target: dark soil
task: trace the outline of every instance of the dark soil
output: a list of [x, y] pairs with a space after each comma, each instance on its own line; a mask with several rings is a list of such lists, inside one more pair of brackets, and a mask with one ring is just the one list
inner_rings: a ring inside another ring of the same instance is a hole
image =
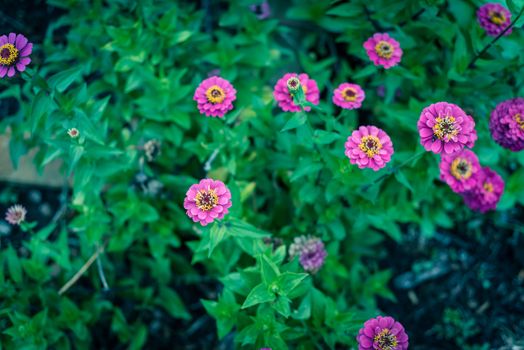
[[396, 316], [406, 328], [410, 337], [410, 343], [417, 349], [466, 349], [473, 345], [484, 345], [484, 349], [516, 349], [523, 345], [524, 335], [524, 211], [521, 207], [505, 213], [491, 213], [469, 222], [457, 222], [457, 229], [452, 232], [438, 232], [430, 239], [425, 239], [412, 228], [406, 228], [407, 234], [401, 245], [390, 241], [387, 246], [387, 260], [382, 261], [383, 268], [392, 268], [394, 278], [390, 286], [399, 302], [380, 300], [380, 307], [385, 313]]

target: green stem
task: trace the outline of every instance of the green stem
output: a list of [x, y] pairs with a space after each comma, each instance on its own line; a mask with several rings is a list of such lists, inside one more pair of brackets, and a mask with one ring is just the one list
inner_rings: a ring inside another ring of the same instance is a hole
[[509, 30], [513, 27], [516, 22], [517, 22], [524, 12], [524, 6], [519, 13], [511, 23], [497, 36], [482, 49], [471, 61], [468, 65], [467, 68], [469, 69], [473, 68], [476, 61], [497, 41]]
[[389, 171], [376, 179], [372, 182], [361, 187], [361, 191], [365, 192], [370, 188], [376, 184], [380, 183], [383, 180], [392, 174], [396, 173], [398, 170], [408, 164], [422, 156], [422, 155], [428, 151], [424, 150], [423, 150], [415, 154], [400, 164], [389, 169]]

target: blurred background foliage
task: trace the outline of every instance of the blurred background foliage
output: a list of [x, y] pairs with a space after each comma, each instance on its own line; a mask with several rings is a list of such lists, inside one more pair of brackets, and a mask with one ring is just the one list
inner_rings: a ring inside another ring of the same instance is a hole
[[[64, 186], [53, 188], [3, 183], [0, 203], [4, 208], [17, 201], [29, 208], [28, 220], [37, 223], [32, 233], [3, 226], [0, 255], [0, 343], [6, 349], [168, 348], [199, 349], [261, 348], [296, 349], [356, 348], [355, 334], [367, 318], [386, 312], [404, 324], [415, 349], [483, 349], [512, 346], [524, 338], [522, 319], [509, 317], [524, 310], [470, 312], [462, 299], [441, 298], [417, 318], [415, 311], [433, 298], [425, 281], [449, 277], [475, 266], [478, 288], [476, 310], [487, 299], [509, 298], [504, 289], [491, 296], [488, 291], [499, 285], [522, 291], [524, 259], [520, 256], [524, 197], [524, 152], [514, 153], [497, 146], [488, 133], [489, 112], [502, 100], [524, 95], [524, 33], [519, 29], [497, 41], [472, 67], [469, 63], [490, 40], [478, 24], [475, 11], [484, 2], [471, 0], [341, 1], [270, 1], [271, 16], [261, 20], [250, 8], [254, 1], [55, 0], [18, 2], [7, 0], [0, 21], [1, 33], [21, 32], [35, 44], [28, 76], [0, 80], [0, 129], [10, 140], [3, 148], [16, 168], [21, 157], [33, 149], [36, 169], [60, 161]], [[365, 187], [385, 173], [352, 167], [344, 154], [344, 141], [358, 125], [377, 125], [391, 136], [395, 150], [392, 162], [396, 166], [421, 150], [416, 125], [421, 109], [437, 101], [456, 103], [475, 118], [479, 138], [474, 149], [483, 165], [496, 169], [507, 183], [498, 211], [482, 215], [471, 212], [447, 186], [439, 181], [438, 157], [428, 153], [373, 186]], [[304, 126], [280, 133], [291, 114], [279, 111], [271, 94], [276, 81], [287, 72], [305, 72], [320, 85], [322, 112], [307, 113], [314, 132]], [[224, 181], [234, 195], [230, 220], [204, 229], [188, 220], [181, 203], [189, 186], [207, 176]], [[234, 110], [222, 120], [200, 116], [192, 97], [197, 84], [215, 73], [232, 82], [238, 92]], [[295, 236], [311, 233], [323, 239], [329, 254], [325, 265], [316, 275], [304, 275], [296, 262], [287, 262], [286, 248]], [[386, 71], [371, 64], [361, 44], [375, 32], [387, 32], [399, 42], [404, 52], [400, 65]], [[333, 89], [345, 80], [361, 85], [367, 96], [360, 110], [342, 111], [330, 103]], [[95, 264], [62, 296], [57, 292], [101, 246], [106, 248]], [[464, 250], [473, 255], [488, 251], [501, 244], [499, 259], [478, 257], [476, 265], [460, 264]], [[486, 330], [493, 316], [514, 320], [500, 333]], [[33, 191], [42, 194], [54, 213], [43, 215], [31, 198]], [[276, 285], [280, 291], [268, 299], [252, 293], [257, 285]], [[149, 162], [143, 145], [150, 140], [160, 141], [160, 152]], [[432, 291], [467, 282], [454, 278], [432, 284]], [[82, 133], [79, 142], [69, 138], [66, 131], [74, 126]], [[447, 265], [438, 265], [442, 253]], [[524, 5], [513, 1], [512, 10]]]

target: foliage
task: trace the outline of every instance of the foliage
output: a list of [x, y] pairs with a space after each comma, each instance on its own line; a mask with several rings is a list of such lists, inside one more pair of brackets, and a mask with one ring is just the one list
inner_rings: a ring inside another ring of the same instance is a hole
[[[0, 276], [2, 345], [9, 349], [90, 348], [97, 342], [94, 329], [107, 330], [111, 341], [135, 349], [154, 346], [159, 333], [153, 325], [163, 318], [178, 319], [187, 328], [195, 316], [181, 290], [206, 282], [207, 277], [220, 282], [218, 297], [203, 297], [202, 306], [216, 321], [218, 338], [222, 339], [232, 331], [237, 348], [310, 349], [356, 346], [355, 337], [364, 320], [378, 314], [377, 297], [395, 299], [387, 286], [392, 273], [377, 262], [385, 254], [381, 243], [388, 239], [402, 242], [404, 224], [412, 225], [429, 237], [438, 228], [453, 228], [456, 217], [485, 221], [524, 201], [523, 168], [524, 154], [503, 150], [491, 140], [487, 126], [491, 109], [501, 100], [524, 95], [524, 35], [521, 29], [499, 40], [472, 65], [468, 65], [490, 40], [476, 22], [475, 12], [481, 1], [313, 1], [271, 2], [272, 17], [260, 21], [249, 9], [250, 1], [177, 2], [167, 1], [103, 1], [48, 0], [49, 5], [64, 9], [64, 14], [50, 23], [43, 42], [36, 42], [30, 69], [19, 78], [0, 81], [2, 102], [16, 103], [17, 110], [0, 121], [0, 129], [11, 132], [9, 150], [14, 166], [31, 149], [36, 148], [35, 164], [39, 169], [58, 159], [71, 185], [67, 224], [39, 222], [20, 250], [2, 243]], [[455, 102], [475, 118], [479, 139], [474, 149], [482, 163], [496, 169], [506, 181], [506, 190], [497, 212], [482, 216], [469, 211], [458, 197], [439, 181], [438, 157], [428, 153], [410, 161], [421, 150], [416, 125], [421, 109], [436, 101]], [[225, 219], [203, 228], [189, 221], [182, 206], [186, 189], [206, 176], [224, 181], [232, 193], [233, 206]], [[377, 125], [388, 132], [395, 146], [392, 166], [377, 172], [350, 165], [344, 154], [344, 140], [358, 125]], [[273, 102], [272, 87], [287, 72], [304, 72], [317, 81], [322, 92], [319, 109], [306, 114], [281, 112]], [[192, 98], [196, 86], [215, 69], [238, 90], [235, 108], [223, 120], [200, 115]], [[305, 274], [298, 263], [287, 259], [286, 248], [295, 236], [312, 233], [324, 240], [328, 253], [326, 264], [316, 275]], [[378, 31], [387, 32], [399, 42], [405, 53], [399, 66], [385, 71], [369, 62], [361, 43]], [[367, 94], [361, 110], [341, 111], [331, 103], [332, 90], [345, 80], [360, 84]], [[106, 243], [105, 253], [100, 256], [111, 293], [105, 290], [94, 266], [63, 296], [56, 292]], [[150, 162], [143, 147], [150, 140], [159, 140], [162, 152]], [[514, 17], [524, 4], [509, 0]], [[73, 139], [66, 132], [77, 127], [81, 137]], [[285, 241], [267, 244], [269, 236]], [[450, 309], [449, 322], [456, 316]]]

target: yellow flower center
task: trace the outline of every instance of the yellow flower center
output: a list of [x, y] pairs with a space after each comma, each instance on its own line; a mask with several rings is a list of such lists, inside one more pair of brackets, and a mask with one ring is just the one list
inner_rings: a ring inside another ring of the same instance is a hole
[[517, 123], [520, 128], [520, 129], [524, 130], [524, 119], [520, 113], [518, 113], [514, 115], [513, 118]]
[[195, 198], [196, 206], [200, 209], [204, 211], [208, 211], [214, 208], [218, 203], [218, 197], [214, 189], [210, 189], [208, 190], [202, 190], [198, 192]]
[[451, 116], [447, 116], [445, 117], [437, 117], [435, 125], [433, 127], [434, 136], [439, 139], [443, 139], [448, 140], [457, 135], [459, 131], [456, 127], [455, 118]]
[[380, 153], [378, 152], [382, 149], [382, 145], [378, 137], [370, 135], [367, 135], [362, 137], [361, 142], [358, 147], [370, 158], [372, 158], [376, 155]]
[[491, 193], [492, 191], [493, 193], [494, 187], [493, 189], [493, 184], [489, 182], [485, 182], [483, 185], [484, 190]]
[[490, 21], [495, 24], [500, 25], [506, 22], [506, 18], [504, 14], [500, 12], [496, 11], [491, 11], [489, 14]]
[[451, 174], [458, 180], [465, 180], [471, 177], [472, 173], [472, 164], [467, 160], [463, 158], [459, 158], [454, 159], [451, 165]]
[[394, 51], [394, 48], [389, 42], [385, 41], [380, 41], [375, 45], [375, 50], [378, 55], [383, 58], [390, 59]]
[[374, 341], [380, 350], [392, 350], [396, 348], [398, 344], [398, 341], [395, 335], [392, 334], [388, 328], [382, 330], [379, 334], [375, 335], [374, 340]]
[[346, 87], [342, 92], [342, 95], [344, 100], [349, 102], [353, 102], [356, 101], [357, 97], [357, 93], [355, 89], [350, 87]]
[[0, 65], [5, 65], [9, 66], [14, 64], [19, 56], [19, 52], [13, 44], [8, 43], [1, 46], [0, 47]]
[[216, 85], [214, 85], [209, 88], [208, 88], [206, 92], [206, 96], [209, 102], [214, 104], [223, 102], [226, 96], [224, 90], [220, 87]]

